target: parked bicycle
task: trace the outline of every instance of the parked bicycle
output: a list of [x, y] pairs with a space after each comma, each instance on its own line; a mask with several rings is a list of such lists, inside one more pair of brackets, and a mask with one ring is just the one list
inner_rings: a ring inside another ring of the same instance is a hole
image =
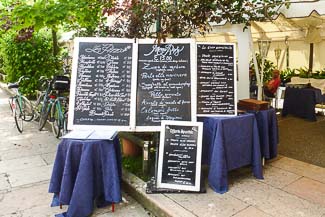
[[51, 112], [51, 116], [53, 119], [51, 123], [52, 125], [52, 131], [54, 135], [58, 138], [61, 136], [66, 134], [67, 132], [67, 128], [68, 108], [68, 98], [64, 96], [58, 96], [55, 101], [52, 105]]
[[23, 95], [21, 93], [19, 90], [19, 85], [21, 81], [29, 79], [27, 77], [21, 76], [18, 81], [14, 83], [9, 83], [8, 86], [9, 89], [15, 89], [17, 93], [13, 96], [9, 98], [9, 102], [10, 108], [14, 117], [15, 123], [18, 131], [21, 133], [23, 132], [23, 122], [27, 120], [27, 122], [32, 120], [34, 116], [34, 112], [33, 107], [30, 101]]
[[53, 80], [52, 87], [57, 93], [57, 97], [53, 104], [52, 103], [51, 114], [52, 133], [58, 138], [63, 135], [67, 132], [67, 126], [68, 104], [68, 99], [66, 95], [65, 97], [65, 93], [69, 91], [70, 87], [70, 81], [69, 77], [65, 76], [55, 76]]
[[37, 116], [36, 115], [38, 122], [38, 129], [41, 130], [43, 129], [49, 117], [52, 105], [54, 102], [56, 97], [52, 89], [52, 79], [49, 79], [43, 76], [39, 79], [42, 84], [42, 88], [44, 89], [39, 95], [35, 105], [35, 109]]

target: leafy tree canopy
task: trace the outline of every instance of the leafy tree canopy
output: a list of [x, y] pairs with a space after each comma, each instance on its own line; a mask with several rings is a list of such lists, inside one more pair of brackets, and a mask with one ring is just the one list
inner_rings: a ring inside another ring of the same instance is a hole
[[64, 27], [67, 30], [76, 30], [80, 35], [89, 36], [99, 35], [103, 36], [136, 37], [140, 38], [147, 37], [155, 37], [159, 38], [172, 37], [189, 37], [193, 32], [198, 31], [203, 34], [211, 29], [209, 22], [216, 22], [227, 21], [231, 23], [244, 23], [249, 26], [250, 21], [262, 21], [277, 13], [277, 9], [284, 4], [288, 4], [288, 0], [239, 0], [235, 1], [231, 0], [152, 0], [81, 0], [36, 0], [32, 1], [24, 0], [3, 0], [0, 5], [2, 30], [6, 31], [10, 28], [19, 32], [20, 35], [29, 34], [45, 27], [56, 30], [60, 27]]
[[[284, 4], [288, 5], [288, 1], [284, 0], [240, 0], [236, 1], [230, 0], [204, 0], [143, 0], [139, 1], [135, 0], [125, 0], [109, 9], [104, 10], [106, 14], [110, 17], [114, 16], [115, 20], [110, 26], [101, 25], [102, 35], [111, 35], [129, 37], [136, 37], [140, 38], [147, 37], [156, 37], [160, 38], [171, 37], [188, 37], [194, 32], [198, 31], [203, 34], [209, 31], [211, 22], [219, 23], [225, 21], [232, 23], [243, 23], [249, 25], [251, 21], [263, 21], [268, 19], [272, 16], [277, 13], [277, 9]], [[155, 30], [154, 26], [159, 26]]]

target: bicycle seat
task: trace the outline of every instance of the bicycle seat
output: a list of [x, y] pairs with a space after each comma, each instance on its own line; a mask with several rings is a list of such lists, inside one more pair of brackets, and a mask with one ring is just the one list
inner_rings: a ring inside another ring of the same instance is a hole
[[8, 88], [10, 89], [14, 88], [18, 88], [19, 87], [19, 83], [8, 83]]

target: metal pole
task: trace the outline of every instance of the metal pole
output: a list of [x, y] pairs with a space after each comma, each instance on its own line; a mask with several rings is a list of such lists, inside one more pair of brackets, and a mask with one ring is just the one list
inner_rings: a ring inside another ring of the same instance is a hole
[[148, 169], [149, 153], [149, 149], [150, 141], [144, 141], [143, 150], [143, 164], [142, 171], [143, 169], [143, 174], [148, 174]]

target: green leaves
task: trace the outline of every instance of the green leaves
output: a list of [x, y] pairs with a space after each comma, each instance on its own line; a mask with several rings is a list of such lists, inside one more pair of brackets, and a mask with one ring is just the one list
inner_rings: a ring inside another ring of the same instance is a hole
[[16, 38], [14, 31], [5, 35], [0, 42], [0, 55], [3, 61], [2, 66], [2, 70], [7, 74], [7, 78], [9, 82], [13, 82], [17, 81], [20, 76], [24, 75], [30, 78], [27, 82], [23, 84], [22, 92], [32, 94], [37, 90], [38, 84], [38, 80], [40, 76], [44, 75], [49, 77], [55, 73], [55, 65], [57, 61], [52, 55], [52, 49], [50, 35], [43, 32], [38, 33], [33, 35], [33, 36], [30, 40], [18, 42]]
[[[122, 5], [117, 4], [110, 10], [105, 9], [106, 14], [117, 17], [114, 23], [110, 26], [101, 25], [102, 36], [134, 37], [138, 38], [155, 37], [159, 39], [163, 39], [167, 37], [190, 37], [192, 33], [197, 32], [203, 34], [207, 32], [211, 29], [210, 24], [212, 22], [218, 23], [222, 21], [226, 21], [232, 23], [243, 23], [250, 26], [250, 21], [258, 21], [267, 20], [276, 13], [279, 6], [288, 2], [287, 0], [237, 0], [239, 1], [223, 0], [218, 1], [212, 0], [167, 0], [163, 1], [155, 0], [144, 0], [140, 1], [130, 0], [124, 0]], [[156, 31], [151, 27], [156, 25]]]

